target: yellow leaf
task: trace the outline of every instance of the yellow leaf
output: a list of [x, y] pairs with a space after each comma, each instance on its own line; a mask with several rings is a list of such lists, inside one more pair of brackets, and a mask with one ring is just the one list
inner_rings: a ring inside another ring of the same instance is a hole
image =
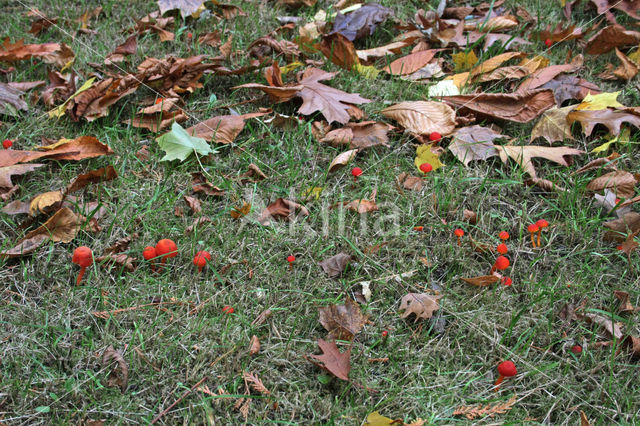
[[52, 110], [48, 112], [49, 118], [59, 118], [63, 116], [65, 112], [66, 105], [74, 98], [81, 93], [89, 89], [95, 80], [95, 76], [89, 79], [72, 95], [62, 104]]
[[627, 56], [627, 57], [637, 65], [640, 65], [640, 44], [635, 51]]
[[630, 132], [629, 128], [624, 128], [619, 135], [611, 139], [607, 142], [595, 148], [590, 152], [595, 153], [607, 152], [612, 144], [617, 143], [626, 144], [630, 142]]
[[616, 100], [621, 91], [616, 91], [618, 92], [603, 93], [595, 95], [588, 94], [580, 104], [576, 108], [576, 110], [603, 110], [609, 107], [625, 107]]
[[29, 216], [35, 216], [40, 213], [44, 213], [53, 206], [57, 205], [63, 201], [64, 195], [59, 191], [53, 191], [47, 192], [37, 195], [30, 203], [29, 210]]
[[416, 153], [417, 155], [414, 162], [418, 170], [420, 171], [420, 164], [428, 163], [432, 166], [434, 171], [445, 165], [440, 162], [438, 155], [432, 151], [430, 145], [423, 144], [417, 147]]
[[198, 19], [203, 11], [207, 10], [203, 2], [196, 11], [191, 14], [191, 17], [195, 19]]
[[303, 198], [308, 199], [310, 198], [319, 199], [320, 195], [324, 188], [322, 187], [308, 187], [303, 194]]
[[467, 83], [469, 79], [470, 72], [464, 72], [462, 73], [458, 73], [448, 77], [445, 79], [450, 79], [453, 81], [454, 85], [458, 87], [460, 89], [464, 87]]
[[391, 425], [397, 422], [387, 417], [380, 415], [378, 411], [376, 411], [369, 414], [366, 421], [365, 426], [384, 426]]
[[478, 59], [472, 49], [468, 52], [460, 52], [452, 55], [455, 67], [455, 71], [458, 72], [468, 71], [475, 66], [478, 61]]
[[282, 75], [288, 74], [290, 72], [302, 66], [304, 66], [305, 65], [300, 62], [296, 61], [286, 65], [280, 68], [280, 71]]
[[243, 201], [243, 205], [240, 207], [235, 207], [229, 212], [231, 217], [236, 220], [242, 217], [247, 215], [250, 212], [251, 208], [251, 204]]
[[354, 70], [368, 79], [376, 79], [380, 71], [373, 66], [366, 66], [359, 64], [355, 64], [353, 68]]

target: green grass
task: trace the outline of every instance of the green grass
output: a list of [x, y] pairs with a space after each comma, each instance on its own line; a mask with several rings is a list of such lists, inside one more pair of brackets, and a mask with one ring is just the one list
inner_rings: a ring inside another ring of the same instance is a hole
[[[582, 409], [594, 424], [633, 423], [639, 409], [638, 365], [616, 347], [588, 347], [603, 338], [598, 329], [583, 322], [564, 323], [557, 315], [565, 304], [585, 301], [588, 311], [617, 312], [613, 290], [629, 291], [633, 305], [639, 304], [637, 254], [632, 258], [635, 268], [610, 243], [602, 242], [604, 215], [594, 204], [585, 188], [594, 173], [571, 176], [568, 169], [537, 161], [539, 175], [569, 189], [565, 194], [550, 194], [523, 184], [527, 177], [513, 162], [504, 165], [496, 158], [464, 168], [449, 152], [442, 157], [446, 167], [431, 175], [423, 192], [397, 191], [394, 178], [402, 172], [414, 173], [415, 140], [395, 132], [389, 148], [378, 147], [359, 154], [356, 164], [365, 171], [354, 187], [348, 168], [327, 175], [327, 165], [341, 150], [317, 143], [310, 133], [310, 119], [289, 132], [251, 119], [233, 146], [224, 146], [203, 166], [213, 184], [227, 191], [223, 198], [202, 197], [203, 215], [213, 220], [188, 234], [184, 231], [195, 219], [181, 197], [191, 194], [191, 173], [201, 171], [197, 161], [166, 164], [152, 134], [123, 124], [153, 92], [143, 88], [112, 106], [108, 117], [91, 122], [47, 119], [42, 104], [30, 102], [30, 111], [16, 119], [3, 118], [0, 137], [14, 139], [16, 148], [38, 147], [41, 139], [92, 135], [113, 148], [117, 155], [74, 163], [47, 161], [46, 166], [20, 180], [18, 199], [25, 201], [42, 192], [62, 188], [80, 173], [113, 163], [119, 174], [117, 180], [78, 192], [81, 201], [101, 201], [108, 212], [100, 221], [101, 233], [80, 232], [73, 243], [45, 245], [32, 256], [0, 262], [2, 285], [1, 330], [0, 421], [10, 424], [80, 424], [91, 419], [107, 419], [107, 424], [147, 423], [203, 377], [212, 392], [220, 388], [232, 396], [244, 393], [243, 371], [254, 371], [273, 395], [269, 400], [254, 394], [248, 418], [249, 424], [360, 424], [372, 410], [407, 422], [418, 417], [439, 425], [468, 421], [451, 415], [458, 406], [505, 401], [515, 393], [519, 398], [512, 410], [486, 422], [576, 424]], [[71, 36], [75, 27], [52, 28], [36, 38], [27, 32], [29, 25], [22, 2], [3, 3], [5, 35], [31, 42], [67, 42], [78, 55], [73, 69], [88, 79], [91, 62], [99, 62], [126, 38], [123, 30], [156, 7], [153, 1], [125, 3], [111, 1], [103, 3], [104, 13], [90, 25], [98, 34]], [[371, 392], [335, 379], [324, 385], [318, 377], [324, 373], [302, 357], [317, 352], [316, 340], [327, 335], [318, 320], [318, 307], [340, 302], [364, 280], [372, 281], [373, 300], [362, 308], [372, 320], [353, 341], [350, 378], [376, 391]], [[139, 38], [138, 51], [123, 67], [130, 72], [146, 57], [219, 53], [210, 47], [187, 51], [186, 31], [197, 35], [219, 28], [238, 50], [279, 26], [275, 17], [295, 13], [308, 19], [328, 2], [292, 13], [270, 3], [237, 2], [248, 15], [228, 21], [209, 18], [195, 22], [176, 19], [176, 41], [162, 44], [153, 33]], [[177, 242], [180, 253], [156, 276], [142, 262], [132, 274], [117, 268], [91, 267], [80, 287], [74, 285], [78, 268], [69, 261], [74, 247], [87, 244], [98, 255], [118, 239], [137, 233], [127, 253], [139, 258], [143, 248], [167, 237]], [[322, 68], [340, 73], [327, 84], [374, 100], [363, 107], [372, 119], [382, 120], [379, 110], [391, 103], [426, 98], [428, 86], [382, 77], [373, 81], [326, 63]], [[230, 87], [265, 80], [260, 73], [230, 77], [204, 76], [204, 88], [185, 98], [191, 124], [230, 111], [224, 107], [259, 95]], [[451, 230], [459, 226], [479, 241], [496, 245], [498, 231], [508, 230], [513, 287], [472, 288], [458, 278], [487, 274], [494, 258], [457, 247]], [[244, 422], [231, 397], [216, 398], [194, 391], [162, 418], [161, 423], [236, 424]], [[253, 204], [254, 215], [278, 197], [300, 200], [306, 188], [324, 186], [321, 198], [304, 203], [312, 215], [294, 223], [263, 227], [249, 221], [233, 221], [228, 212], [246, 200]], [[436, 289], [444, 295], [436, 321], [417, 323], [400, 319], [397, 310], [402, 295]], [[620, 100], [631, 107], [639, 104], [635, 79], [627, 85], [603, 82], [595, 77], [615, 55], [589, 57], [580, 75], [601, 85], [604, 90], [623, 90]], [[110, 345], [122, 350], [130, 369], [127, 391], [105, 387], [109, 371], [101, 363], [102, 352]], [[103, 2], [30, 2], [49, 16], [72, 20]], [[368, 216], [366, 229], [357, 214], [328, 208], [342, 202], [367, 197], [375, 188], [381, 210]], [[530, 0], [518, 3], [540, 19], [540, 29], [564, 19], [556, 2]], [[316, 263], [341, 251], [355, 255], [355, 261], [340, 279], [329, 279]], [[2, 80], [23, 81], [46, 79], [47, 65], [27, 60]], [[2, 247], [7, 249], [21, 236], [22, 217], [0, 214]], [[563, 63], [568, 51], [582, 51], [575, 41], [556, 45], [548, 54], [538, 42], [524, 48], [528, 52], [548, 55], [552, 64]], [[511, 358], [518, 366], [519, 376], [505, 381], [499, 394], [492, 391], [498, 361]], [[544, 235], [543, 249], [531, 250], [526, 225], [544, 216], [552, 225]], [[398, 32], [390, 21], [355, 47], [370, 48], [389, 42]], [[619, 146], [620, 168], [638, 173], [637, 134], [630, 145]], [[91, 312], [141, 306], [159, 298], [186, 303], [126, 311], [104, 321]], [[263, 106], [288, 115], [296, 111], [295, 103], [272, 105], [266, 101], [233, 107], [242, 114]], [[195, 252], [205, 248], [213, 254], [213, 267], [198, 275], [190, 262]], [[533, 123], [525, 125], [504, 124], [504, 133], [526, 144]], [[239, 177], [254, 162], [269, 178], [255, 184], [242, 184]], [[407, 2], [382, 1], [408, 22], [419, 6]], [[582, 356], [576, 357], [562, 349], [571, 339], [586, 344]], [[634, 315], [618, 319], [630, 335], [640, 335]], [[594, 22], [596, 12], [578, 7], [575, 23]], [[253, 358], [247, 353], [250, 336], [259, 336], [263, 350]], [[589, 151], [604, 139], [579, 137], [575, 146]], [[476, 226], [461, 221], [464, 208], [478, 213]], [[141, 162], [135, 155], [146, 139], [151, 159]], [[266, 308], [274, 313], [263, 325], [251, 323]], [[365, 248], [387, 242], [377, 254], [364, 255]], [[413, 275], [399, 281], [384, 278], [415, 270]], [[388, 364], [368, 363], [368, 358], [390, 357]], [[596, 157], [589, 153], [575, 160], [581, 166]], [[298, 259], [290, 273], [286, 258], [291, 253]], [[381, 330], [390, 330], [386, 345], [379, 344]], [[484, 89], [506, 91], [500, 84], [488, 83]], [[221, 313], [225, 304], [235, 307], [233, 316]], [[220, 274], [228, 263], [247, 260]], [[411, 231], [417, 225], [425, 226], [424, 234]], [[426, 256], [433, 266], [426, 268], [421, 259]], [[621, 23], [630, 23], [616, 11]], [[232, 65], [247, 63], [240, 57]]]

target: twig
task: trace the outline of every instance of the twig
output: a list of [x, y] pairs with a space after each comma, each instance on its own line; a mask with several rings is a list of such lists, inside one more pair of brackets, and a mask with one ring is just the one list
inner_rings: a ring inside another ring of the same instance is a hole
[[151, 424], [154, 424], [175, 406], [183, 400], [187, 396], [191, 393], [197, 388], [204, 382], [209, 378], [206, 376], [188, 390], [183, 393], [178, 399], [154, 418]]

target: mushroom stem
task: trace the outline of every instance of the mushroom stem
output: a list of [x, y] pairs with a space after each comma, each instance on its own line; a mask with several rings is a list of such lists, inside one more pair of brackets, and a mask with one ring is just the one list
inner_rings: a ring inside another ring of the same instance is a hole
[[461, 237], [459, 236], [457, 236], [457, 245], [460, 246], [461, 246]]
[[533, 248], [536, 248], [536, 244], [534, 235], [536, 234], [533, 232], [530, 233], [532, 245]]
[[154, 274], [156, 271], [155, 262], [156, 261], [152, 260], [150, 262], [151, 269]]
[[503, 381], [505, 377], [506, 376], [500, 375], [499, 375], [495, 383], [494, 384], [494, 392], [497, 392], [500, 386], [500, 385]]
[[542, 228], [539, 228], [537, 235], [537, 246], [540, 247], [541, 240], [541, 236]]
[[79, 286], [81, 282], [85, 272], [86, 268], [87, 267], [81, 267], [77, 277], [76, 285]]
[[201, 273], [202, 271], [204, 266], [198, 266], [198, 272]]
[[289, 270], [292, 271], [293, 267], [293, 262], [289, 262]]

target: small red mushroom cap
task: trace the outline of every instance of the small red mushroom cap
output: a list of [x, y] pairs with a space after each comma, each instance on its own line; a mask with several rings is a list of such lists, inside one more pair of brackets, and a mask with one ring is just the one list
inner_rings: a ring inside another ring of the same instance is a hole
[[459, 228], [454, 230], [454, 234], [455, 236], [460, 237], [464, 236], [464, 231], [461, 229]]
[[387, 330], [383, 330], [381, 333], [382, 337], [384, 338], [388, 336], [388, 332]]
[[502, 243], [497, 246], [497, 250], [499, 254], [503, 255], [507, 253], [508, 252], [508, 248], [506, 244]]
[[573, 353], [577, 355], [582, 353], [583, 349], [581, 345], [575, 344], [577, 345], [572, 346], [571, 351]]
[[433, 166], [429, 163], [424, 163], [419, 166], [420, 171], [421, 171], [426, 174], [427, 173], [431, 172], [433, 170]]
[[287, 258], [287, 262], [291, 263], [295, 262], [296, 259], [295, 256], [291, 255], [290, 254]]
[[442, 136], [440, 133], [436, 132], [431, 132], [429, 136], [429, 140], [433, 142], [440, 141]]
[[161, 98], [157, 98], [155, 102], [155, 104], [162, 104], [160, 103], [164, 102], [164, 98], [160, 97]]
[[551, 39], [547, 38], [544, 43], [547, 47], [551, 47], [553, 43]]
[[498, 372], [501, 376], [507, 377], [511, 377], [516, 375], [517, 374], [517, 370], [515, 364], [511, 361], [505, 361], [501, 363], [500, 363], [497, 368]]
[[192, 38], [193, 36], [194, 35], [190, 32], [188, 32], [187, 35], [188, 38]]
[[78, 265], [83, 268], [85, 268], [93, 264], [93, 257], [92, 250], [88, 247], [84, 246], [80, 246], [74, 250], [72, 258], [72, 262]]
[[193, 262], [193, 264], [200, 268], [202, 268], [206, 265], [207, 261], [211, 261], [211, 256], [209, 252], [205, 251], [198, 251], [194, 257]]
[[502, 284], [505, 286], [511, 286], [512, 284], [512, 279], [509, 277], [502, 277]]
[[496, 259], [495, 264], [495, 268], [499, 270], [503, 270], [509, 267], [510, 264], [509, 259], [504, 256], [498, 256]]
[[157, 255], [155, 247], [151, 246], [148, 246], [144, 248], [142, 253], [145, 260], [149, 260], [153, 259], [158, 256]]
[[354, 167], [351, 172], [354, 177], [358, 177], [358, 176], [362, 175], [363, 172], [361, 168], [357, 167]]
[[175, 257], [177, 256], [178, 249], [176, 243], [169, 239], [161, 239], [157, 244], [155, 248], [157, 256], [161, 256], [166, 259], [166, 258]]
[[5, 139], [2, 143], [3, 148], [5, 149], [9, 149], [13, 145], [13, 141], [9, 140], [10, 139]]
[[538, 232], [539, 228], [540, 227], [536, 224], [529, 224], [527, 228], [528, 232], [533, 233]]
[[508, 232], [504, 231], [501, 231], [499, 234], [499, 238], [504, 241], [508, 240], [510, 236]]
[[545, 219], [541, 219], [537, 221], [536, 224], [540, 229], [545, 228], [549, 226], [549, 224]]
[[228, 305], [227, 305], [223, 307], [222, 311], [226, 314], [230, 314], [234, 313], [234, 308]]

